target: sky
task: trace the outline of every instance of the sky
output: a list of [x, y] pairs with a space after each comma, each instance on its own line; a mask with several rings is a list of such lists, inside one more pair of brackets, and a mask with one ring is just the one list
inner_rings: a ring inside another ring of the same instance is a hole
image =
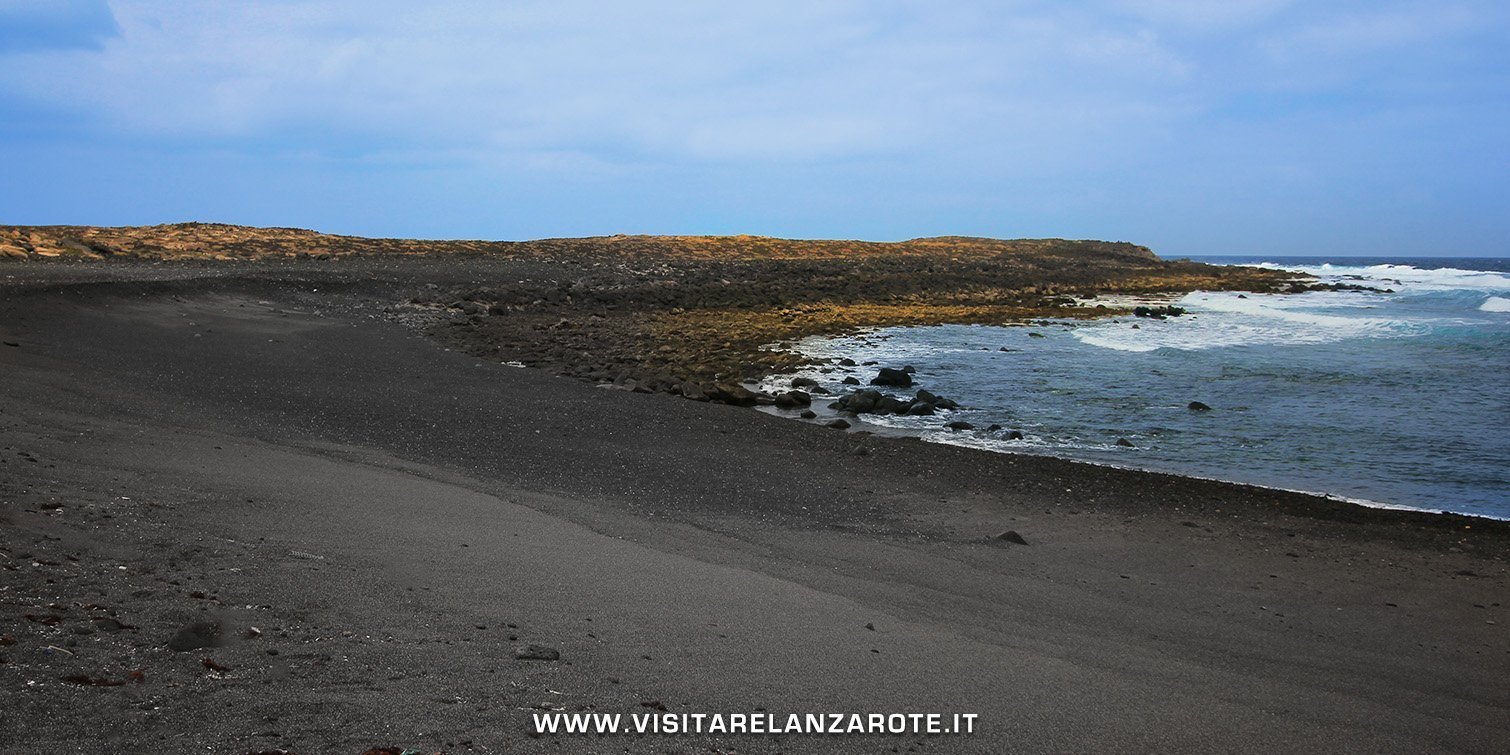
[[0, 0], [0, 223], [134, 225], [192, 220], [295, 227], [371, 236], [514, 239], [623, 233], [734, 234], [890, 240], [939, 235], [1093, 238], [1139, 242], [1166, 256], [1192, 254], [1510, 256], [1510, 4], [1500, 0], [1137, 0], [932, 2], [765, 0], [759, 3], [403, 0]]

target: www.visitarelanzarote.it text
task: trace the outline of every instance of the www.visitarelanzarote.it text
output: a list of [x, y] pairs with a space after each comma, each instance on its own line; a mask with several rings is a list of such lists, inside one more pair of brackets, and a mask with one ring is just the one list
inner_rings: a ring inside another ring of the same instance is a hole
[[546, 712], [533, 714], [535, 731], [540, 734], [739, 734], [766, 735], [799, 734], [814, 735], [867, 734], [973, 734], [978, 713], [831, 713], [781, 714], [766, 712], [740, 713], [637, 713], [633, 714]]

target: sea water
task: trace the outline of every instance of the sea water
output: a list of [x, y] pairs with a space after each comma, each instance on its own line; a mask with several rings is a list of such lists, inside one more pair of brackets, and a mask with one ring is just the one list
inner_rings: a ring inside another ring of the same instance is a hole
[[[1195, 257], [1216, 264], [1248, 264], [1307, 273], [1323, 281], [1368, 286], [1381, 291], [1327, 291], [1288, 295], [1199, 292], [1156, 303], [1184, 307], [1188, 314], [1161, 320], [1123, 316], [1087, 321], [1044, 321], [1028, 326], [948, 326], [888, 328], [841, 338], [809, 338], [797, 344], [799, 352], [829, 361], [829, 372], [804, 371], [836, 394], [855, 389], [840, 382], [847, 374], [868, 381], [878, 366], [913, 365], [919, 386], [956, 400], [964, 408], [932, 417], [863, 417], [865, 422], [921, 433], [924, 439], [1003, 451], [1039, 454], [1329, 494], [1384, 505], [1510, 518], [1510, 259], [1335, 259]], [[845, 357], [878, 364], [839, 370], [832, 362]], [[962, 419], [981, 429], [952, 432], [943, 423]], [[1211, 406], [1210, 412], [1189, 409], [1193, 400]]]

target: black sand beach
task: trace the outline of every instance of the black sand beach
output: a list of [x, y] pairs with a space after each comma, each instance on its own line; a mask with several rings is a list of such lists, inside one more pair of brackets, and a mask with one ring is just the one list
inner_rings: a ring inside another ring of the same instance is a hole
[[[724, 405], [612, 389], [455, 351], [392, 318], [391, 307], [417, 286], [529, 274], [528, 261], [388, 259], [200, 264], [9, 262], [0, 273], [0, 608], [0, 749], [9, 752], [354, 752], [381, 746], [448, 752], [773, 751], [1503, 751], [1510, 746], [1509, 524], [1366, 508], [1310, 496], [845, 432]], [[974, 735], [781, 737], [532, 735], [529, 715], [543, 710], [641, 712], [966, 712], [980, 715]], [[167, 647], [181, 628], [218, 621], [219, 639], [181, 652]], [[559, 660], [516, 659], [531, 644], [559, 651]], [[1026, 546], [997, 539], [1011, 529]]]

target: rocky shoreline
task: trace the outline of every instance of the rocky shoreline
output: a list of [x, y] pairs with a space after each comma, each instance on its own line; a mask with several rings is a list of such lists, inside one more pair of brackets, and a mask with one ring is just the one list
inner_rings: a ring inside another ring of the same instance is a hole
[[[950, 324], [1024, 324], [1045, 318], [1083, 319], [1123, 315], [1158, 318], [1183, 314], [1177, 307], [1107, 305], [1102, 299], [1175, 295], [1201, 289], [1299, 294], [1317, 285], [1290, 272], [1162, 260], [1147, 248], [1124, 242], [944, 237], [895, 242], [795, 240], [754, 237], [625, 236], [510, 242], [369, 239], [290, 229], [187, 223], [133, 228], [0, 226], [0, 256], [108, 261], [293, 263], [338, 271], [352, 259], [448, 259], [480, 268], [471, 279], [413, 282], [386, 314], [468, 354], [625, 389], [732, 405], [801, 407], [811, 400], [798, 392], [764, 393], [756, 384], [770, 376], [788, 374], [815, 363], [790, 349], [795, 340], [890, 326]], [[853, 414], [934, 411], [940, 405], [912, 396], [907, 401], [844, 397], [837, 408]]]

